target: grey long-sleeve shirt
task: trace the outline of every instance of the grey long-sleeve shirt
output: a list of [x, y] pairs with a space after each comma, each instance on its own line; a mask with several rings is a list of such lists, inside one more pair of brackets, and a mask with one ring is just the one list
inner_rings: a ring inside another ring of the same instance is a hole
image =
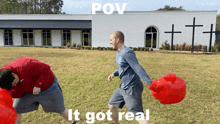
[[141, 79], [143, 79], [149, 87], [151, 84], [151, 80], [147, 73], [146, 72], [138, 62], [138, 61], [135, 54], [133, 50], [128, 47], [124, 46], [124, 48], [123, 48], [117, 52], [116, 59], [117, 70], [114, 72], [113, 73], [114, 76], [120, 76], [121, 83], [120, 88], [125, 89], [125, 90], [138, 84], [139, 83], [141, 83]]

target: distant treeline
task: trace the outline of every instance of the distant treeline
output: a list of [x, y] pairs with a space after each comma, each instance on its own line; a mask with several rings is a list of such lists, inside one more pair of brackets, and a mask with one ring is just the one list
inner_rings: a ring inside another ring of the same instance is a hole
[[65, 12], [62, 12], [63, 0], [0, 0], [0, 14], [65, 14]]

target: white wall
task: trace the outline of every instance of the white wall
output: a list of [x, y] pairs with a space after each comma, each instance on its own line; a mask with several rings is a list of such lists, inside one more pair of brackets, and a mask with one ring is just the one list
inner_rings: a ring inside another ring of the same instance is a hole
[[34, 30], [34, 36], [35, 46], [42, 46], [43, 45], [42, 42], [42, 30]]
[[[205, 12], [166, 12], [156, 12], [152, 11], [152, 12], [128, 13], [124, 13], [123, 15], [115, 14], [110, 15], [100, 14], [93, 15], [92, 20], [92, 31], [93, 29], [92, 42], [93, 40], [92, 46], [95, 47], [100, 46], [111, 47], [109, 38], [111, 33], [115, 31], [119, 30], [123, 32], [125, 36], [125, 45], [135, 47], [145, 47], [145, 31], [149, 26], [153, 26], [158, 28], [158, 35], [159, 33], [157, 49], [159, 48], [163, 42], [168, 41], [171, 45], [171, 35], [163, 32], [172, 30], [172, 24], [174, 24], [174, 31], [179, 31], [183, 32], [180, 34], [174, 33], [174, 44], [179, 44], [185, 42], [188, 44], [192, 44], [192, 28], [186, 27], [184, 25], [193, 25], [193, 16], [197, 19], [195, 20], [196, 25], [203, 25], [203, 27], [196, 27], [195, 30], [194, 43], [205, 45], [209, 46], [209, 41], [210, 35], [201, 33], [204, 31], [210, 31], [210, 25], [212, 24], [214, 25], [213, 29], [215, 29], [217, 11]], [[215, 35], [213, 35], [212, 44], [213, 46], [215, 39]]]
[[4, 30], [0, 30], [0, 46], [4, 46]]
[[12, 33], [13, 36], [13, 40], [14, 46], [21, 46], [23, 44], [22, 39], [22, 35], [21, 30], [12, 30], [13, 35]]
[[82, 31], [80, 30], [71, 30], [71, 44], [72, 46], [75, 42], [77, 44], [75, 45], [81, 44], [82, 46]]
[[61, 35], [62, 33], [61, 32], [63, 31], [59, 30], [51, 30], [51, 38], [52, 46], [61, 46], [61, 40], [62, 36]]

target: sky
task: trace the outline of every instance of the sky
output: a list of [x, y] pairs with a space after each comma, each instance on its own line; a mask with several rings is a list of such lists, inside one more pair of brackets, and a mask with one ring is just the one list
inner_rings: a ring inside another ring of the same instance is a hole
[[64, 4], [62, 8], [62, 11], [67, 13], [68, 14], [91, 14], [92, 10], [92, 3], [100, 3], [102, 8], [98, 11], [103, 11], [103, 7], [102, 6], [107, 3], [112, 3], [110, 4], [114, 5], [114, 11], [117, 11], [115, 4], [115, 3], [119, 3], [119, 7], [122, 8], [123, 3], [127, 3], [124, 11], [152, 11], [156, 10], [160, 8], [164, 8], [165, 5], [168, 5], [172, 7], [178, 7], [182, 6], [183, 8], [184, 9], [188, 11], [211, 11], [215, 10], [219, 11], [217, 12], [219, 15], [220, 9], [220, 0], [63, 0]]

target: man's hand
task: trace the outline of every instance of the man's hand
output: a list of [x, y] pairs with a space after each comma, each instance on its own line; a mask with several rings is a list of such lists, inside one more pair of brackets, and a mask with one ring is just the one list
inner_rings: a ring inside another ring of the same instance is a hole
[[36, 95], [40, 93], [41, 92], [41, 88], [35, 87], [33, 89], [33, 94]]
[[108, 81], [111, 81], [114, 76], [113, 74], [112, 74], [108, 76]]

